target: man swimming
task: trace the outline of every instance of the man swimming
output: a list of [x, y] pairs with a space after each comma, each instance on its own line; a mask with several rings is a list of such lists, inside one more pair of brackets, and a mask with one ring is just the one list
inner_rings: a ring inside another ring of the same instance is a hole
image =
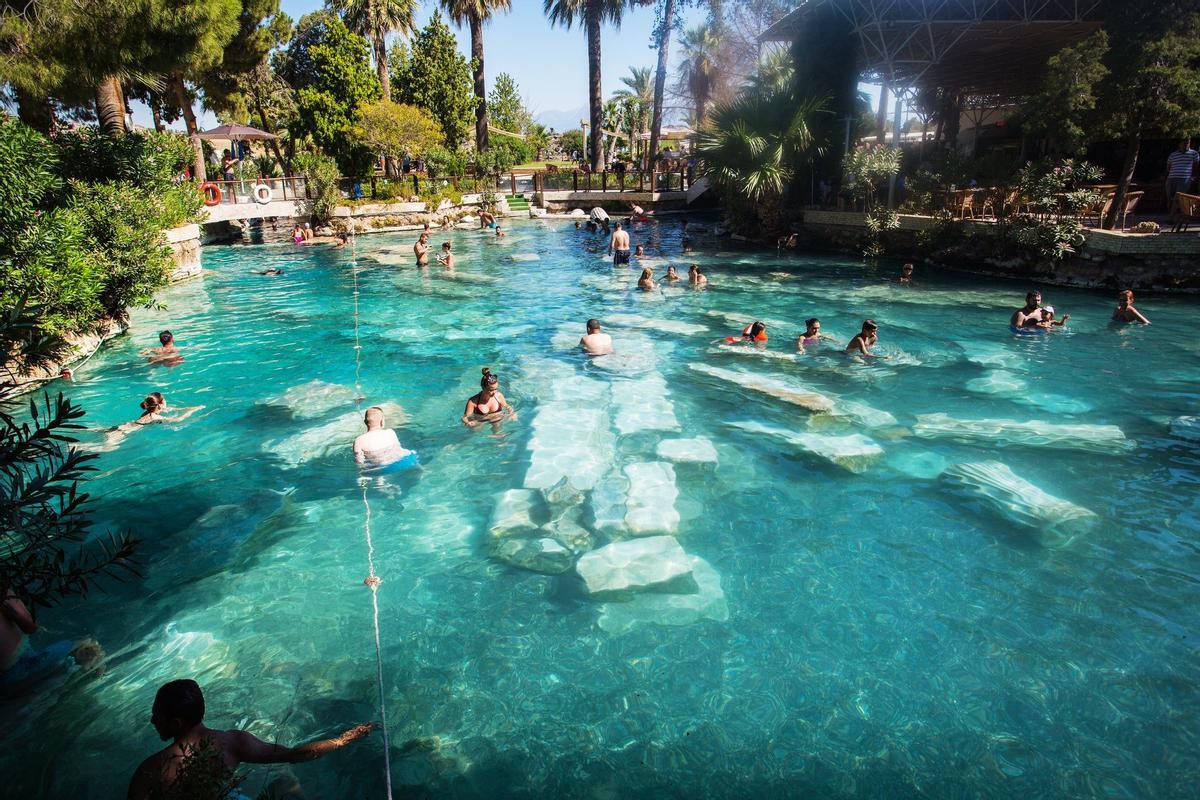
[[[174, 788], [183, 789], [183, 794], [233, 771], [242, 763], [261, 764], [296, 763], [314, 760], [367, 736], [378, 727], [374, 722], [357, 725], [332, 738], [311, 742], [292, 748], [264, 742], [245, 730], [216, 730], [204, 726], [205, 702], [199, 685], [189, 678], [165, 683], [157, 692], [152, 709], [151, 723], [162, 740], [172, 740], [171, 744], [142, 762], [133, 775], [127, 794], [127, 800], [143, 800], [154, 797], [175, 796], [169, 792]], [[175, 787], [185, 760], [205, 745], [209, 746], [218, 763], [193, 760], [186, 778], [188, 786]]]
[[900, 275], [897, 280], [901, 285], [911, 285], [914, 269], [914, 265], [910, 262], [903, 264]]
[[159, 335], [160, 347], [154, 348], [148, 348], [140, 352], [140, 355], [148, 357], [148, 363], [152, 365], [175, 366], [181, 363], [184, 359], [175, 343], [174, 336], [170, 330], [163, 330]]
[[428, 265], [428, 257], [429, 247], [428, 243], [429, 235], [428, 231], [424, 231], [420, 236], [418, 240], [414, 245], [414, 253], [416, 257], [417, 267], [424, 267]]
[[611, 336], [602, 332], [600, 322], [594, 318], [588, 320], [586, 324], [587, 334], [580, 339], [580, 345], [587, 355], [602, 355], [611, 353], [613, 349]]
[[613, 256], [613, 267], [617, 266], [628, 265], [630, 260], [630, 239], [628, 233], [622, 229], [622, 225], [618, 222], [615, 226], [609, 242], [608, 254]]
[[845, 353], [853, 354], [871, 358], [877, 358], [882, 357], [869, 351], [876, 344], [878, 338], [877, 334], [878, 326], [873, 320], [868, 319], [863, 322], [861, 331], [852, 338], [848, 344]]
[[353, 444], [353, 452], [357, 463], [366, 466], [382, 466], [393, 463], [411, 454], [411, 452], [402, 446], [395, 431], [386, 427], [383, 409], [374, 406], [367, 409], [364, 416], [364, 421], [367, 431], [356, 438]]
[[1034, 290], [1027, 293], [1024, 306], [1013, 313], [1010, 319], [1010, 325], [1016, 329], [1036, 327], [1042, 320], [1041, 304], [1042, 298], [1040, 292]]

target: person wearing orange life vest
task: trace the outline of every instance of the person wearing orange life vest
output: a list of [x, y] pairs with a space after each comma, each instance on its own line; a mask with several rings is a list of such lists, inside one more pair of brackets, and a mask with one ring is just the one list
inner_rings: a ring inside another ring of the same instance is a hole
[[725, 337], [724, 344], [765, 344], [768, 340], [765, 323], [760, 321], [756, 321], [744, 327], [739, 339], [732, 336]]

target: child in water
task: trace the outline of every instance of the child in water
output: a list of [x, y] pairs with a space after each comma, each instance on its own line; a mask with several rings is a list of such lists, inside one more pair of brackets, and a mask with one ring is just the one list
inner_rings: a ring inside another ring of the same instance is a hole
[[1043, 313], [1041, 322], [1036, 323], [1037, 328], [1049, 330], [1055, 327], [1062, 327], [1066, 325], [1070, 315], [1066, 315], [1060, 320], [1054, 320], [1054, 309], [1051, 305], [1042, 308]]

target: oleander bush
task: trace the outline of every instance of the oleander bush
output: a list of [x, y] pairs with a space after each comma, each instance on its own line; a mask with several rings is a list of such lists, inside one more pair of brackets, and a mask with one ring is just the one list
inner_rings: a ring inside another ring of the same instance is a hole
[[17, 121], [0, 120], [0, 313], [7, 313], [22, 303], [35, 310], [34, 331], [41, 336], [88, 332], [107, 319], [123, 319], [131, 306], [149, 303], [154, 291], [166, 283], [171, 269], [170, 250], [162, 236], [163, 230], [194, 218], [202, 201], [193, 186], [176, 182], [190, 153], [185, 140], [163, 134], [131, 134], [112, 141], [87, 130], [65, 134], [53, 141]]

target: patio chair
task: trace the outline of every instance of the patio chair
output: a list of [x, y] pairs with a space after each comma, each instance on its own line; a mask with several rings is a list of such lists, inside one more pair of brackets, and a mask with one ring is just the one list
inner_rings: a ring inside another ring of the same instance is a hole
[[1121, 230], [1125, 229], [1127, 218], [1134, 210], [1144, 194], [1141, 190], [1136, 192], [1127, 192], [1124, 199], [1123, 208], [1120, 210], [1119, 215], [1121, 221], [1120, 228]]
[[1084, 225], [1088, 225], [1090, 219], [1095, 218], [1095, 227], [1100, 227], [1103, 219], [1111, 205], [1115, 193], [1109, 192], [1102, 195], [1100, 199], [1083, 210], [1080, 214], [1081, 221]]
[[975, 208], [975, 198], [976, 190], [972, 189], [967, 189], [955, 193], [955, 204], [957, 213], [960, 219], [965, 219], [969, 214], [972, 219], [976, 218]]
[[1179, 212], [1175, 217], [1172, 232], [1186, 232], [1193, 221], [1200, 222], [1200, 196], [1184, 193], [1177, 193], [1175, 197], [1179, 206]]

